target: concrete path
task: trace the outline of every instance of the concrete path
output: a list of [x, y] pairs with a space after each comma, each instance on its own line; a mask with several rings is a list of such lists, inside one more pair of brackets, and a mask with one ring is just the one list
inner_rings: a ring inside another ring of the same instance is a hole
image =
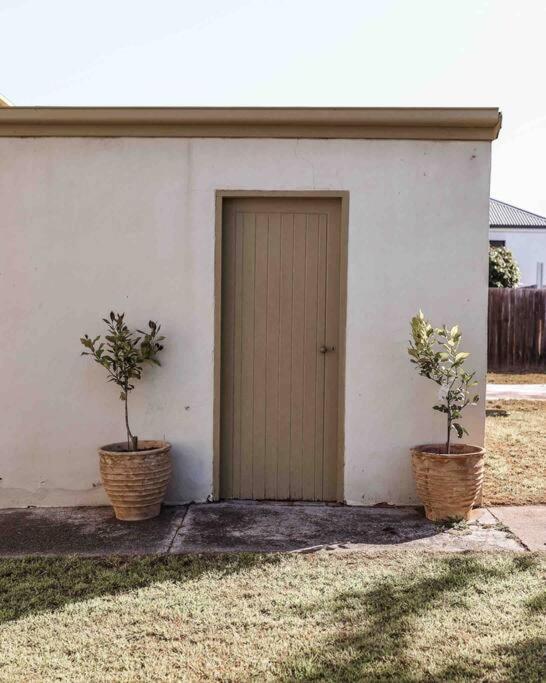
[[546, 551], [546, 505], [535, 505], [520, 507], [514, 506], [494, 507], [490, 509], [493, 516], [510, 529], [529, 550], [534, 551]]
[[0, 510], [0, 556], [19, 555], [69, 555], [74, 554], [84, 556], [111, 555], [143, 555], [169, 552], [174, 538], [185, 516], [186, 507], [165, 507], [157, 518], [143, 522], [125, 523], [116, 520], [110, 507], [72, 507], [68, 508], [37, 508]]
[[487, 400], [546, 400], [546, 384], [487, 384], [486, 391], [486, 396]]
[[[67, 508], [41, 508], [0, 510], [0, 557], [76, 555], [85, 556], [205, 553], [244, 551], [265, 552], [312, 552], [322, 549], [330, 551], [406, 549], [455, 552], [488, 550], [495, 551], [524, 551], [530, 546], [525, 519], [525, 508], [514, 508], [513, 518], [504, 520], [496, 507], [494, 516], [487, 510], [476, 511], [476, 520], [469, 524], [446, 528], [428, 522], [418, 508], [373, 508], [302, 504], [247, 503], [214, 503], [164, 508], [159, 518], [143, 522], [126, 523], [117, 521], [109, 507]], [[522, 543], [516, 537], [520, 535], [528, 539]], [[516, 536], [505, 529], [504, 524], [514, 531]], [[533, 541], [533, 548], [541, 544]]]

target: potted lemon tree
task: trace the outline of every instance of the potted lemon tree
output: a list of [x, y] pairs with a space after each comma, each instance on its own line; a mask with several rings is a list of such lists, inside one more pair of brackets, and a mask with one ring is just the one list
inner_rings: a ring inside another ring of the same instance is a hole
[[469, 518], [472, 508], [479, 499], [483, 480], [485, 451], [482, 447], [460, 443], [453, 443], [453, 434], [460, 439], [468, 432], [461, 423], [462, 415], [466, 407], [476, 405], [480, 398], [472, 391], [476, 385], [475, 372], [465, 370], [465, 362], [470, 354], [459, 350], [462, 336], [458, 326], [434, 328], [420, 311], [411, 321], [412, 338], [408, 350], [411, 362], [415, 364], [420, 375], [433, 381], [439, 386], [438, 403], [432, 408], [445, 416], [446, 439], [443, 443], [422, 444], [411, 449], [413, 471], [418, 494], [424, 504], [427, 518], [434, 521]]
[[111, 312], [108, 319], [102, 318], [108, 328], [103, 342], [100, 335], [92, 338], [85, 334], [80, 340], [86, 350], [81, 354], [89, 356], [106, 370], [107, 380], [119, 387], [121, 399], [124, 405], [126, 440], [99, 448], [101, 478], [118, 519], [129, 521], [149, 519], [158, 515], [171, 473], [170, 444], [164, 441], [141, 440], [131, 432], [129, 423], [128, 396], [135, 387], [135, 381], [141, 379], [144, 364], [160, 365], [157, 355], [164, 349], [162, 344], [164, 337], [160, 335], [160, 325], [150, 320], [148, 324], [149, 331], [131, 331], [125, 323], [124, 315]]

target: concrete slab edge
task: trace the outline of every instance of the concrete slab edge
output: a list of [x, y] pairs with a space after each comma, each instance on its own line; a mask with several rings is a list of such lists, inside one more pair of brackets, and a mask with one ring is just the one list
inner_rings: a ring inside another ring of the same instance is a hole
[[491, 515], [497, 520], [497, 522], [507, 529], [513, 537], [522, 547], [526, 552], [531, 552], [530, 548], [526, 545], [519, 535], [515, 533], [513, 529], [503, 520], [498, 517], [493, 510], [493, 508], [486, 508]]

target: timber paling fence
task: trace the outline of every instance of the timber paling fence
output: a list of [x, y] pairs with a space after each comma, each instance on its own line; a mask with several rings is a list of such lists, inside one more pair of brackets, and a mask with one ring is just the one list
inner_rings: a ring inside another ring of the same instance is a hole
[[537, 289], [517, 288], [489, 288], [488, 320], [488, 369], [493, 372], [503, 372], [546, 371], [546, 288]]

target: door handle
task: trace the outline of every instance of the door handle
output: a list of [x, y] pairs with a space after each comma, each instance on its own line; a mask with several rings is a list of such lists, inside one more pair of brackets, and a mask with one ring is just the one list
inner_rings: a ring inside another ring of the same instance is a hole
[[329, 346], [323, 345], [322, 345], [319, 350], [321, 354], [326, 354], [327, 352], [331, 352], [335, 351], [335, 346], [327, 347]]

